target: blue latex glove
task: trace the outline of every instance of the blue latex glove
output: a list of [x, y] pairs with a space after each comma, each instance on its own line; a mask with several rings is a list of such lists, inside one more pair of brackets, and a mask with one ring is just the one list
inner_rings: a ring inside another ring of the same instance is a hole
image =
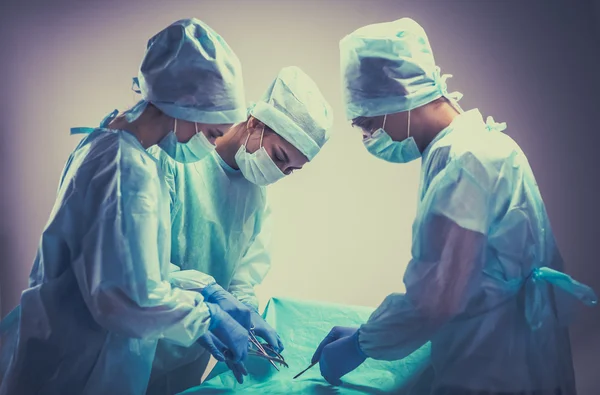
[[[222, 361], [229, 359], [234, 362], [239, 362], [245, 360], [248, 351], [249, 335], [248, 330], [243, 327], [228, 314], [217, 305], [212, 303], [206, 303], [211, 313], [211, 320], [209, 328], [209, 332], [202, 336], [198, 341], [202, 345], [218, 360]], [[215, 338], [219, 340], [219, 343], [215, 344]], [[226, 351], [228, 355], [225, 355]]]
[[312, 358], [312, 363], [319, 361], [321, 374], [330, 384], [337, 385], [341, 385], [341, 377], [357, 368], [365, 361], [367, 357], [360, 348], [358, 341], [358, 329], [347, 327], [334, 327], [320, 344]]
[[241, 384], [244, 382], [243, 377], [249, 374], [248, 373], [243, 362], [234, 362], [227, 359], [225, 355], [229, 355], [228, 349], [215, 335], [210, 332], [208, 332], [197, 341], [214, 356], [219, 362], [225, 362], [232, 371], [237, 381]]
[[201, 292], [206, 302], [217, 304], [223, 310], [236, 320], [239, 324], [247, 330], [249, 330], [251, 325], [251, 309], [240, 302], [230, 293], [216, 283], [204, 288]]
[[256, 311], [252, 310], [251, 315], [251, 322], [254, 329], [254, 333], [258, 336], [265, 340], [274, 350], [280, 353], [284, 350], [284, 347], [280, 337], [277, 333]]
[[239, 384], [243, 384], [244, 379], [243, 378], [243, 377], [248, 375], [248, 373], [246, 369], [244, 364], [241, 362], [235, 362], [228, 360], [226, 362], [227, 365], [234, 374], [235, 377]]

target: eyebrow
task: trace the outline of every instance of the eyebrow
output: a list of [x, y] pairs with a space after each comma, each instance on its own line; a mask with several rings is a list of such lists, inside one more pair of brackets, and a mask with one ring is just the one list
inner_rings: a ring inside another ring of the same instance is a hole
[[357, 127], [367, 129], [371, 128], [372, 125], [374, 121], [374, 119], [370, 117], [357, 117], [352, 121], [352, 125], [353, 127]]

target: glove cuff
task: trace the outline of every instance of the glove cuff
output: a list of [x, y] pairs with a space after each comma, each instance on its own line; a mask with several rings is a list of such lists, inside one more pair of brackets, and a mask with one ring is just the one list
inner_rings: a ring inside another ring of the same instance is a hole
[[354, 345], [355, 344], [358, 355], [366, 360], [368, 357], [361, 348], [360, 346], [359, 339], [359, 333], [360, 329], [359, 329], [352, 335], [353, 341]]
[[217, 292], [218, 292], [224, 289], [221, 286], [216, 283], [209, 285], [202, 289], [201, 293], [205, 300], [210, 301], [211, 296]]
[[257, 308], [249, 303], [241, 302], [243, 305], [251, 310], [251, 312], [258, 314], [260, 317], [260, 314]]
[[209, 325], [208, 330], [211, 331], [216, 327], [220, 320], [220, 315], [221, 311], [220, 307], [216, 304], [210, 303], [204, 303], [207, 305], [210, 315], [210, 321]]

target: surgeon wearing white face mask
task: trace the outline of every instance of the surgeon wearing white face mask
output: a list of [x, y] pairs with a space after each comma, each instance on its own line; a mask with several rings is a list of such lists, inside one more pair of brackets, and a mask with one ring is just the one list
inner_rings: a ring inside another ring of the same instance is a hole
[[[202, 292], [207, 300], [213, 295], [220, 295], [221, 300], [250, 310], [255, 333], [276, 349], [283, 352], [283, 345], [277, 333], [259, 316], [253, 288], [268, 272], [270, 261], [267, 248], [269, 235], [268, 223], [270, 211], [266, 203], [265, 187], [302, 168], [309, 160], [301, 151], [256, 118], [250, 115], [246, 121], [233, 126], [222, 137], [216, 138], [216, 150], [201, 162], [184, 165], [176, 164], [165, 151], [154, 148], [149, 151], [157, 155], [172, 193], [172, 228], [173, 240], [172, 263], [185, 271], [191, 268], [215, 280]], [[168, 342], [160, 342], [147, 395], [179, 392], [198, 384], [211, 353], [219, 360], [215, 350], [205, 349], [199, 343], [187, 349]], [[227, 363], [241, 384], [246, 373], [244, 363]], [[179, 274], [183, 281], [185, 274]]]
[[[216, 150], [201, 161], [185, 165], [177, 163], [162, 149], [152, 149], [151, 153], [157, 157], [171, 191], [172, 247], [171, 262], [183, 271], [192, 269], [214, 278], [214, 282], [201, 292], [209, 303], [215, 295], [231, 304], [241, 304], [251, 310], [251, 324], [256, 334], [278, 351], [282, 351], [284, 347], [276, 331], [261, 318], [254, 287], [262, 282], [270, 268], [270, 210], [267, 200], [267, 187], [299, 170], [317, 155], [330, 136], [332, 121], [331, 108], [313, 81], [297, 67], [286, 67], [281, 70], [260, 100], [248, 110], [246, 119], [230, 128], [223, 136], [216, 139]], [[196, 345], [187, 349], [165, 342], [159, 342], [148, 394], [175, 393], [198, 384], [211, 354], [219, 359], [218, 351], [213, 348]], [[229, 364], [239, 383], [247, 373], [242, 363]]]

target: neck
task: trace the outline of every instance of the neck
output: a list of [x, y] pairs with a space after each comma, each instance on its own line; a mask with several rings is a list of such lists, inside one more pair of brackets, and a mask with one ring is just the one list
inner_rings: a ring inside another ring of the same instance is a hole
[[235, 160], [235, 156], [241, 146], [245, 141], [248, 133], [245, 123], [241, 123], [231, 127], [224, 135], [216, 139], [215, 143], [216, 145], [216, 151], [226, 164], [234, 169], [239, 170], [239, 168]]
[[169, 126], [165, 123], [169, 121], [168, 119], [151, 119], [144, 112], [138, 119], [129, 123], [123, 115], [118, 117], [110, 123], [109, 127], [113, 129], [117, 129], [126, 131], [134, 135], [140, 142], [142, 146], [146, 149], [156, 144], [172, 130], [173, 125]]
[[420, 151], [423, 152], [436, 137], [439, 133], [448, 127], [459, 113], [453, 106], [446, 102], [440, 103], [433, 103], [412, 111], [411, 132]]

